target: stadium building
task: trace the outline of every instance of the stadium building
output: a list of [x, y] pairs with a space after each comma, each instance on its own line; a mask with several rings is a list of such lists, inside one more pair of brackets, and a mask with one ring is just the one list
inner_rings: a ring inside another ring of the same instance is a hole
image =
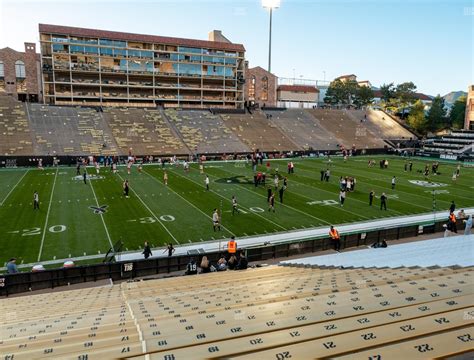
[[470, 85], [468, 90], [468, 94], [466, 107], [466, 111], [464, 129], [467, 130], [474, 130], [474, 85]]
[[118, 32], [43, 24], [39, 25], [44, 102], [48, 104], [64, 105], [113, 106], [211, 108], [242, 108], [244, 101], [244, 73], [245, 49], [243, 45], [231, 43], [218, 31], [211, 32], [209, 41]]
[[319, 90], [315, 86], [301, 85], [279, 85], [278, 90], [278, 104], [280, 107], [293, 108], [312, 108], [317, 106], [319, 99]]
[[23, 52], [16, 51], [8, 47], [0, 49], [0, 94], [7, 94], [21, 101], [37, 102], [42, 100], [41, 88], [40, 65], [40, 56], [36, 52], [36, 45], [33, 43], [24, 43], [25, 51]]
[[261, 107], [273, 107], [277, 105], [277, 91], [278, 77], [259, 66], [251, 68], [246, 68], [246, 95], [245, 99], [251, 104], [257, 104]]

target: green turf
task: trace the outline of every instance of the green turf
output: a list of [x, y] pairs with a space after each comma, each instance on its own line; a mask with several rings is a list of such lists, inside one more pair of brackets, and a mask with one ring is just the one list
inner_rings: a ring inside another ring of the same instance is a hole
[[[0, 264], [4, 264], [10, 257], [18, 257], [18, 264], [104, 254], [112, 244], [121, 239], [126, 250], [138, 250], [146, 239], [156, 248], [171, 242], [175, 245], [217, 239], [226, 239], [233, 234], [238, 237], [360, 221], [366, 221], [379, 218], [429, 212], [433, 210], [431, 188], [412, 184], [408, 180], [424, 180], [424, 176], [416, 171], [424, 167], [425, 162], [415, 159], [412, 173], [403, 171], [404, 159], [390, 158], [389, 168], [381, 170], [377, 165], [369, 169], [367, 163], [368, 157], [353, 157], [345, 163], [339, 157], [332, 160], [330, 182], [321, 182], [319, 172], [329, 165], [322, 159], [295, 159], [295, 174], [288, 175], [289, 186], [284, 196], [284, 204], [276, 203], [276, 213], [267, 212], [266, 189], [254, 187], [251, 165], [230, 163], [207, 163], [205, 170], [211, 180], [210, 192], [205, 190], [204, 175], [200, 175], [197, 164], [193, 164], [188, 174], [180, 167], [168, 167], [169, 186], [163, 184], [163, 170], [157, 166], [145, 166], [141, 174], [134, 168], [131, 175], [127, 175], [125, 168], [121, 167], [119, 173], [114, 175], [107, 169], [100, 169], [102, 178], [89, 181], [86, 185], [80, 180], [75, 180], [75, 169], [64, 167], [56, 169], [0, 170]], [[461, 177], [454, 183], [451, 179], [456, 163], [442, 163], [439, 170], [441, 175], [431, 176], [430, 180], [448, 185], [437, 188], [443, 192], [436, 195], [436, 210], [448, 209], [451, 201], [455, 201], [458, 208], [474, 206], [474, 168], [461, 168]], [[326, 205], [316, 201], [338, 202], [339, 176], [355, 176], [357, 180], [356, 191], [347, 195], [345, 206], [341, 207], [337, 204]], [[368, 207], [368, 192], [373, 189], [379, 196], [383, 191], [389, 195], [388, 211], [380, 211], [378, 198], [373, 207]], [[213, 232], [211, 217], [214, 208], [222, 209], [222, 232]], [[270, 162], [272, 173], [278, 167], [281, 175], [286, 175], [286, 160]], [[242, 213], [234, 217], [231, 213], [231, 196], [236, 195]], [[33, 211], [32, 200], [34, 189], [40, 193], [41, 210]], [[123, 198], [122, 183], [125, 178], [129, 179], [131, 188], [130, 199]], [[102, 215], [95, 214], [88, 206], [107, 205], [107, 211]], [[398, 178], [395, 190], [391, 190], [390, 181], [394, 174]], [[96, 171], [90, 167], [89, 172], [94, 175]], [[267, 176], [267, 183], [271, 183], [271, 176]], [[266, 172], [265, 166], [258, 169]]]

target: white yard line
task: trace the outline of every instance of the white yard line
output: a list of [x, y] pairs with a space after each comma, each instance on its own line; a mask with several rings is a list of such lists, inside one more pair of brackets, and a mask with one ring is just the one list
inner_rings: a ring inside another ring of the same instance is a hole
[[[148, 206], [135, 191], [131, 186], [130, 189], [136, 196], [145, 207], [150, 213], [161, 225], [166, 231], [173, 239], [179, 246], [180, 244], [179, 242], [163, 223], [160, 219]], [[124, 180], [120, 174], [117, 173], [117, 175], [123, 182]]]
[[[330, 225], [330, 223], [322, 219], [305, 212], [293, 207], [286, 204], [279, 204], [279, 206], [282, 206], [291, 209], [304, 215], [307, 216], [311, 217], [323, 223]], [[260, 193], [250, 190], [243, 186], [239, 184], [236, 185], [249, 192], [257, 195], [258, 196], [265, 198], [265, 196], [260, 194]], [[244, 175], [240, 173], [236, 173], [229, 170], [224, 169], [220, 169], [223, 171], [231, 174], [238, 175]], [[216, 175], [212, 175], [212, 177], [216, 178], [217, 176]]]
[[[212, 217], [207, 214], [193, 204], [183, 197], [180, 194], [169, 187], [167, 188], [170, 190], [182, 199], [205, 216], [211, 220], [212, 220]], [[157, 178], [145, 171], [142, 171], [154, 180], [159, 183], [162, 184]], [[232, 235], [236, 236], [234, 233], [224, 226], [222, 224], [221, 227], [227, 231]]]
[[[113, 250], [113, 244], [107, 227], [102, 212], [99, 213], [99, 214], [101, 218], [106, 234], [110, 245]], [[95, 199], [97, 207], [101, 207], [99, 203], [92, 184], [92, 182], [89, 178], [89, 183]]]
[[7, 199], [14, 190], [22, 180], [29, 171], [29, 169], [26, 170], [26, 171], [21, 177], [18, 181], [9, 192], [5, 197], [1, 203], [0, 202], [0, 206], [4, 206], [3, 205]]
[[[276, 226], [285, 231], [289, 230], [288, 229], [269, 219], [255, 212], [253, 212], [248, 208], [245, 207], [241, 205], [239, 205], [239, 207], [245, 210], [247, 210], [257, 216], [271, 223]], [[172, 171], [177, 175], [194, 183], [200, 186], [203, 186], [197, 182], [190, 177], [186, 177], [179, 174], [175, 171], [171, 170]], [[227, 198], [215, 191], [211, 189], [210, 188], [210, 192], [211, 192], [226, 200], [227, 202], [231, 202], [231, 200]], [[216, 177], [214, 176], [210, 175], [212, 176], [210, 177]]]
[[59, 169], [57, 167], [54, 179], [50, 197], [48, 207], [47, 213], [41, 241], [40, 248], [37, 261], [40, 261], [41, 256], [44, 243], [45, 236], [46, 234], [48, 221], [52, 202], [56, 181]]

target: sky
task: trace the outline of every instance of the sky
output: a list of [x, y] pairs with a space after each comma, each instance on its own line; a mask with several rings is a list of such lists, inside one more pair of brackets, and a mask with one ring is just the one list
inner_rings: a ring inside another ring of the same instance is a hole
[[[280, 7], [273, 11], [272, 72], [280, 77], [329, 80], [344, 74], [356, 74], [359, 80], [368, 80], [375, 86], [392, 82], [396, 84], [413, 80], [419, 91], [430, 95], [445, 94], [451, 91], [466, 90], [474, 81], [474, 0], [281, 0]], [[186, 38], [207, 39], [208, 32], [214, 29], [220, 30], [232, 42], [244, 44], [250, 67], [258, 66], [268, 68], [268, 52], [269, 12], [261, 6], [261, 0], [98, 0], [55, 0], [46, 1], [0, 0], [0, 49], [7, 46], [22, 52], [25, 42], [39, 42], [38, 23], [43, 23]]]

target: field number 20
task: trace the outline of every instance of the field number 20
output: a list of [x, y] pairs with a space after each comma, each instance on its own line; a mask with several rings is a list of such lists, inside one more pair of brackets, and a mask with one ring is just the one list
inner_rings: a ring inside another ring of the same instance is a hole
[[[22, 232], [22, 236], [29, 236], [40, 235], [41, 233], [41, 228], [39, 227], [33, 227], [35, 228], [23, 229]], [[52, 233], [59, 233], [63, 232], [68, 228], [64, 225], [54, 225], [50, 227], [49, 227], [48, 231]]]

